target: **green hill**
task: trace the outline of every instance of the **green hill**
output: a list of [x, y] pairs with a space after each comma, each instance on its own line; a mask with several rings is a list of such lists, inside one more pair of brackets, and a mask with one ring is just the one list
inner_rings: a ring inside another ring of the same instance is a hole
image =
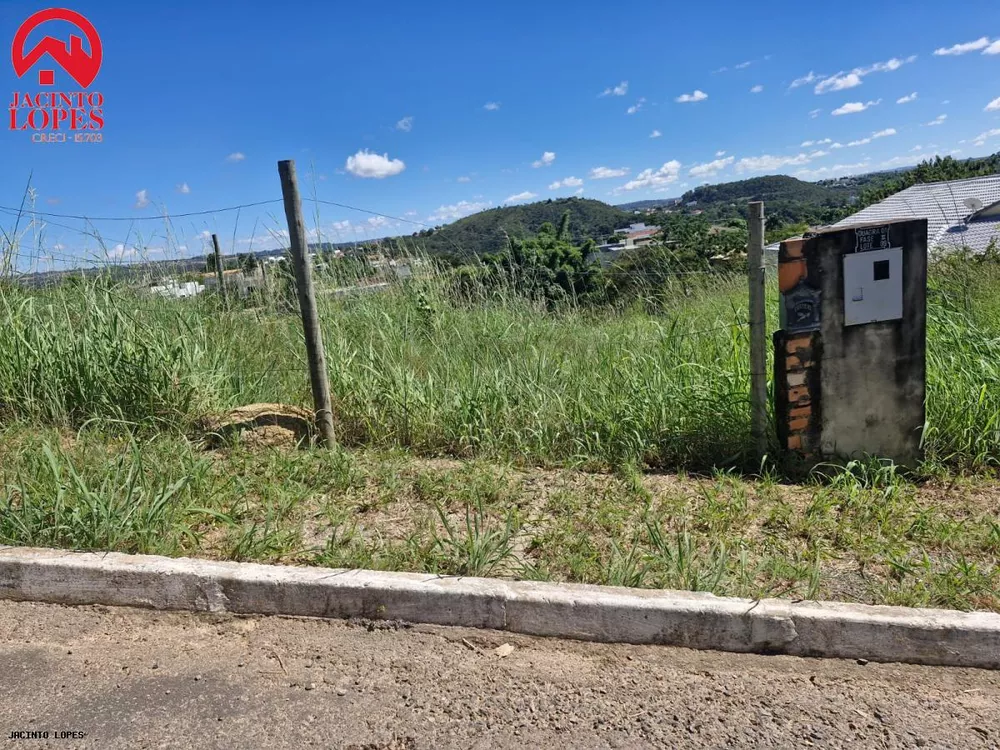
[[768, 214], [790, 222], [804, 221], [811, 224], [826, 223], [856, 199], [857, 190], [854, 186], [806, 182], [790, 176], [776, 175], [700, 187], [685, 193], [680, 202], [687, 208], [704, 211], [710, 220], [717, 221], [745, 217], [748, 202], [761, 200], [765, 202]]
[[615, 207], [625, 211], [640, 211], [671, 206], [678, 202], [681, 198], [671, 198], [669, 199], [657, 199], [636, 201], [631, 203], [619, 204]]
[[430, 254], [466, 257], [473, 254], [496, 253], [506, 248], [507, 236], [523, 238], [534, 235], [545, 222], [558, 225], [564, 211], [570, 210], [570, 231], [574, 242], [581, 242], [589, 237], [602, 242], [616, 230], [631, 223], [635, 216], [597, 200], [577, 198], [547, 200], [529, 204], [490, 209], [461, 219], [442, 227], [415, 233], [410, 239], [418, 248]]

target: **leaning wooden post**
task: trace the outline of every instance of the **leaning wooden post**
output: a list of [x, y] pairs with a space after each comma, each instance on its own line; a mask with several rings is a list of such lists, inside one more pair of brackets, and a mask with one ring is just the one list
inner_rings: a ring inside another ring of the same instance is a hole
[[749, 206], [749, 241], [747, 258], [748, 262], [749, 291], [751, 396], [751, 430], [758, 461], [762, 460], [767, 453], [768, 447], [767, 419], [766, 330], [764, 247], [765, 229], [764, 202], [751, 202]]
[[224, 270], [223, 263], [218, 236], [214, 233], [212, 237], [214, 252], [216, 277], [220, 295], [225, 296], [224, 275]]
[[317, 425], [320, 433], [321, 442], [326, 445], [333, 445], [335, 440], [330, 390], [327, 374], [325, 356], [318, 313], [313, 289], [311, 267], [294, 162], [287, 159], [278, 163], [288, 229], [298, 297], [303, 324]]

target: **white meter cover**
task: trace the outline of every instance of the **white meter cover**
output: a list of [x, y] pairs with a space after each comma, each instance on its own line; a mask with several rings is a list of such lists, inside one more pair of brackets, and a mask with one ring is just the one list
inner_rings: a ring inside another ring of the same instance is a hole
[[845, 315], [845, 326], [901, 319], [903, 314], [902, 248], [889, 248], [849, 254], [843, 256]]

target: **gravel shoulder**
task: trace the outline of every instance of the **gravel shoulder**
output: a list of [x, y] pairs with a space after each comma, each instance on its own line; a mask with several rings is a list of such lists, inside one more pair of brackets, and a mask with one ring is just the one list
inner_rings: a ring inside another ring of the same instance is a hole
[[[9, 746], [101, 748], [295, 748], [308, 747], [406, 750], [422, 748], [563, 747], [920, 747], [1000, 748], [1000, 672], [699, 652], [671, 648], [581, 643], [488, 631], [395, 624], [155, 612], [141, 610], [0, 602], [0, 743]], [[11, 732], [50, 732], [50, 739], [10, 740]], [[55, 740], [54, 732], [84, 732], [84, 738]]]

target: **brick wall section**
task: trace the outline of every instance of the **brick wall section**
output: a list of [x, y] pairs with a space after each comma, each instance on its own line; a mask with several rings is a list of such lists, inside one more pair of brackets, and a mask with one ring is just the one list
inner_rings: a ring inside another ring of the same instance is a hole
[[[779, 443], [782, 449], [801, 458], [813, 458], [818, 454], [821, 425], [819, 416], [820, 404], [819, 350], [821, 338], [819, 332], [787, 333], [780, 329], [774, 336], [774, 352], [775, 414]], [[805, 240], [793, 239], [781, 242], [778, 260], [779, 289], [783, 295], [792, 291], [801, 281], [809, 277], [809, 268], [804, 253]]]
[[781, 447], [789, 452], [805, 458], [815, 457], [819, 450], [820, 412], [821, 400], [819, 370], [820, 332], [787, 334], [783, 331], [777, 331], [774, 336], [775, 360], [774, 364], [775, 408], [778, 435]]

